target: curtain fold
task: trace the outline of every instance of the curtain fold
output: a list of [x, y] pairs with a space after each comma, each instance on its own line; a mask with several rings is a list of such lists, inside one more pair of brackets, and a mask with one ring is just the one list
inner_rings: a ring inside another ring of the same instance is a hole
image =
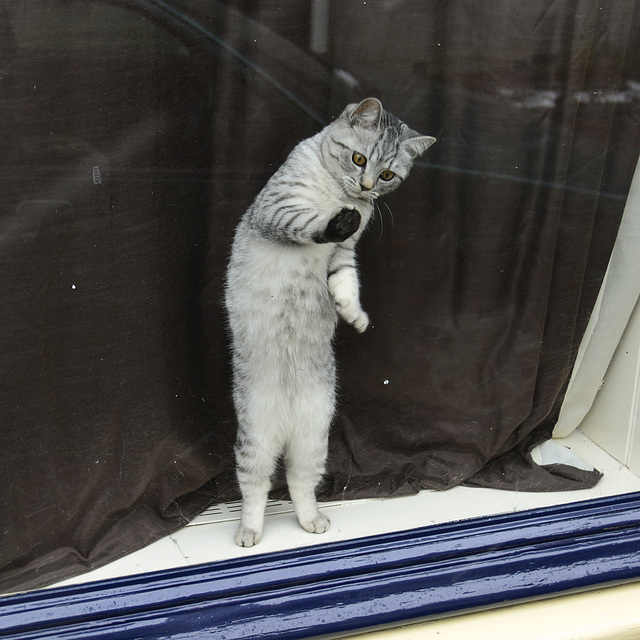
[[[436, 26], [423, 35], [423, 52], [414, 52], [413, 81], [408, 85], [393, 84], [399, 109], [408, 103], [411, 125], [440, 139], [427, 160], [427, 175], [412, 179], [414, 191], [391, 201], [393, 227], [387, 227], [370, 255], [363, 249], [364, 298], [370, 281], [380, 320], [362, 348], [344, 336], [342, 432], [336, 436], [329, 496], [362, 495], [379, 483], [382, 494], [448, 487], [458, 483], [533, 491], [577, 488], [597, 482], [597, 472], [572, 475], [532, 463], [529, 449], [550, 436], [592, 300], [594, 283], [599, 283], [608, 258], [592, 246], [611, 247], [616, 234], [625, 196], [637, 156], [638, 133], [628, 116], [638, 110], [631, 97], [635, 58], [629, 38], [634, 39], [637, 10], [630, 2], [604, 15], [592, 2], [559, 3], [522, 7], [496, 2], [479, 6], [465, 2], [426, 7], [417, 3], [400, 26], [409, 34], [421, 24], [445, 25], [446, 39]], [[379, 45], [390, 53], [390, 66], [408, 64], [402, 54], [394, 55], [404, 42], [389, 34]], [[609, 149], [612, 143], [632, 164], [611, 175]], [[371, 73], [371, 81], [386, 80], [389, 69], [370, 69], [354, 44], [355, 62]], [[622, 128], [630, 133], [629, 149], [616, 144]], [[385, 373], [379, 377], [356, 375], [361, 371]], [[600, 189], [606, 175], [611, 194]], [[608, 52], [620, 47], [615, 63]]]

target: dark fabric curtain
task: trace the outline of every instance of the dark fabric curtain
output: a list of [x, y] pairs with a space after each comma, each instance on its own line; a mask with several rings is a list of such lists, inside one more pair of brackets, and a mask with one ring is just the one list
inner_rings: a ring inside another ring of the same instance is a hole
[[535, 466], [528, 452], [550, 436], [578, 346], [604, 274], [640, 148], [640, 4], [630, 0], [604, 4], [588, 0], [509, 2], [399, 0], [395, 2], [362, 3], [155, 1], [8, 0], [0, 6], [0, 389], [0, 591], [34, 588], [116, 559], [180, 527], [210, 502], [237, 498], [232, 452], [235, 433], [221, 287], [234, 225], [262, 185], [300, 139], [314, 133], [350, 102], [372, 95], [418, 131], [439, 138], [402, 188], [385, 202], [360, 245], [363, 304], [374, 324], [363, 336], [341, 326], [336, 339], [341, 399], [332, 432], [324, 499], [393, 496], [464, 483], [516, 490], [562, 490], [593, 486], [599, 474]]

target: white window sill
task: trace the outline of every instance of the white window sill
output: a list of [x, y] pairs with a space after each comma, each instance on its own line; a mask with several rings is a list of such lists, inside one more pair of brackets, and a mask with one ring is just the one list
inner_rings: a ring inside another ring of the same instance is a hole
[[425, 491], [415, 496], [388, 499], [335, 502], [321, 506], [331, 520], [331, 529], [323, 535], [308, 534], [298, 526], [291, 506], [285, 503], [269, 503], [263, 539], [257, 546], [247, 549], [238, 548], [232, 540], [240, 513], [222, 505], [222, 509], [211, 508], [196, 518], [185, 528], [139, 551], [92, 572], [65, 581], [56, 586], [75, 584], [229, 559], [335, 542], [479, 517], [508, 513], [640, 491], [640, 479], [579, 432], [575, 432], [559, 442], [604, 473], [602, 480], [593, 489], [568, 492], [538, 493], [514, 492], [479, 488], [457, 487], [444, 492]]

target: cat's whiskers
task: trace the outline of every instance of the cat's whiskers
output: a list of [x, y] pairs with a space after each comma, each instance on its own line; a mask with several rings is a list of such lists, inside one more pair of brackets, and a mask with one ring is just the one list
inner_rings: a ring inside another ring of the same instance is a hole
[[341, 190], [343, 194], [352, 197], [359, 197], [362, 195], [358, 184], [354, 178], [350, 176], [344, 176], [343, 183], [341, 186]]
[[343, 195], [345, 196], [350, 195], [346, 184], [342, 184], [344, 185], [340, 185], [340, 193], [341, 197]]
[[[377, 246], [381, 239], [384, 232], [384, 219], [382, 211], [380, 207], [377, 203], [374, 203], [374, 211], [378, 214], [380, 221], [381, 229], [379, 237], [376, 242], [377, 243], [373, 246]], [[383, 203], [389, 213], [391, 224], [393, 228], [395, 223], [394, 216], [392, 211], [387, 203], [383, 201]]]
[[379, 236], [374, 246], [374, 247], [378, 245], [382, 238], [384, 231], [384, 222], [383, 218], [382, 213], [379, 206], [376, 204], [374, 204], [374, 211], [376, 211], [379, 217], [380, 221], [381, 228]]
[[389, 206], [386, 202], [383, 202], [389, 213], [391, 220], [392, 226], [393, 226], [395, 222], [393, 214]]

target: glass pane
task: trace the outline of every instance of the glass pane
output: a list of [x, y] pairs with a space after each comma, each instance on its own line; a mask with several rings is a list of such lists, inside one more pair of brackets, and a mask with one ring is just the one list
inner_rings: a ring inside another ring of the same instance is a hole
[[[372, 218], [357, 245], [361, 303], [372, 324], [362, 335], [340, 320], [333, 342], [338, 371], [337, 404], [331, 425], [326, 473], [316, 492], [326, 502], [408, 496], [463, 487], [547, 493], [598, 487], [606, 439], [588, 433], [603, 449], [590, 464], [546, 463], [535, 446], [550, 440], [618, 234], [640, 150], [639, 10], [636, 1], [531, 3], [403, 0], [379, 3], [212, 1], [129, 2], [21, 0], [0, 7], [0, 253], [2, 295], [0, 477], [3, 486], [0, 591], [38, 587], [102, 565], [179, 529], [209, 505], [240, 501], [234, 456], [237, 428], [224, 289], [233, 237], [246, 209], [300, 141], [313, 136], [370, 95], [417, 133], [438, 138], [418, 159], [398, 190], [375, 200]], [[273, 474], [270, 510], [292, 518], [284, 472]], [[311, 167], [304, 179], [320, 194], [324, 173]], [[304, 285], [293, 281], [288, 291], [297, 291], [296, 305], [307, 293]], [[265, 292], [281, 276], [265, 268]], [[273, 256], [292, 250], [271, 241]]]

